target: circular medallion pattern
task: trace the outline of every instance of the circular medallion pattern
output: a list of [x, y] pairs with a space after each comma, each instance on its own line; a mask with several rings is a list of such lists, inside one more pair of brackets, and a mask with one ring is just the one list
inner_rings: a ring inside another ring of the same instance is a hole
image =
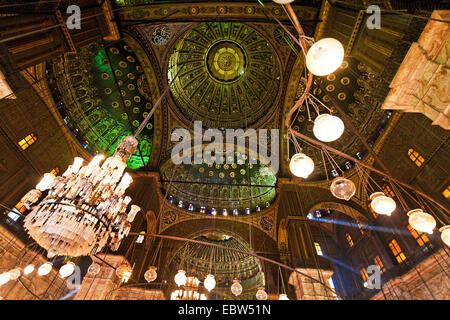
[[258, 33], [250, 27], [235, 22], [216, 22], [203, 24], [189, 31], [178, 43], [170, 59], [168, 75], [170, 82], [174, 79], [176, 75], [180, 71], [171, 88], [171, 93], [177, 106], [186, 118], [191, 121], [201, 120], [204, 126], [231, 128], [246, 127], [254, 123], [263, 117], [273, 105], [277, 96], [280, 82], [280, 68], [274, 53], [268, 42]]

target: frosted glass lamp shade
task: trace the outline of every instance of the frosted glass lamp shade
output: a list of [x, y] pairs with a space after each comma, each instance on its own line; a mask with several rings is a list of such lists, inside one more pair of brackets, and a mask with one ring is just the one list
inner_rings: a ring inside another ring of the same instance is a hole
[[447, 225], [439, 229], [440, 233], [441, 231], [441, 238], [444, 243], [448, 246], [450, 246], [450, 225]]
[[286, 294], [280, 294], [279, 297], [278, 301], [279, 300], [289, 300], [289, 299]]
[[313, 172], [314, 168], [314, 164], [313, 160], [309, 157], [302, 153], [298, 153], [294, 155], [293, 155], [290, 161], [289, 167], [292, 174], [298, 177], [306, 178]]
[[88, 274], [89, 273], [92, 275], [97, 275], [100, 271], [101, 268], [99, 264], [97, 263], [93, 263], [89, 266], [88, 270]]
[[178, 272], [175, 276], [174, 279], [175, 283], [179, 286], [185, 285], [187, 280], [186, 273], [184, 270], [178, 270]]
[[343, 177], [336, 177], [332, 182], [330, 188], [330, 190], [334, 197], [348, 201], [355, 194], [356, 190], [354, 183], [350, 180]]
[[307, 53], [306, 60], [306, 64], [309, 71], [313, 74], [317, 76], [325, 76], [335, 71], [341, 64], [344, 58], [344, 49], [342, 45], [338, 40], [331, 38], [325, 38], [318, 41], [311, 46]]
[[20, 268], [15, 268], [13, 269], [8, 272], [10, 280], [16, 280], [20, 277], [22, 273]]
[[205, 278], [204, 285], [204, 286], [209, 292], [214, 289], [216, 285], [216, 281], [214, 275], [210, 274]]
[[275, 3], [280, 4], [288, 4], [293, 2], [295, 0], [273, 0]]
[[421, 209], [415, 209], [408, 212], [407, 215], [409, 217], [408, 221], [412, 228], [413, 228], [418, 231], [423, 232], [430, 234], [432, 234], [433, 230], [436, 226], [436, 221], [430, 214], [426, 213]]
[[149, 283], [155, 281], [157, 277], [157, 271], [156, 273], [157, 268], [153, 266], [150, 266], [146, 272], [144, 273], [144, 277], [147, 282]]
[[75, 265], [74, 263], [69, 261], [70, 262], [68, 262], [60, 268], [59, 273], [62, 278], [65, 278], [69, 276], [73, 273], [75, 269]]
[[257, 292], [256, 295], [257, 300], [267, 300], [268, 296], [263, 287], [259, 287]]
[[48, 262], [46, 262], [40, 266], [38, 270], [38, 274], [41, 276], [45, 276], [45, 275], [49, 274], [52, 269], [52, 263]]
[[242, 285], [241, 285], [239, 280], [233, 280], [233, 283], [231, 287], [231, 291], [235, 296], [239, 296], [242, 292], [243, 290]]
[[35, 270], [35, 266], [32, 264], [28, 265], [27, 267], [25, 267], [23, 272], [25, 276], [26, 275], [30, 274]]
[[5, 272], [1, 274], [0, 275], [0, 286], [4, 285], [5, 284], [10, 281], [10, 277], [8, 273], [9, 272]]
[[321, 114], [315, 119], [314, 123], [313, 132], [316, 138], [321, 141], [326, 142], [331, 142], [336, 140], [343, 134], [344, 130], [344, 124], [340, 118], [336, 116], [329, 114]]
[[396, 205], [395, 201], [391, 198], [386, 196], [383, 192], [374, 192], [370, 197], [371, 203], [371, 207], [376, 213], [390, 216], [392, 212], [396, 209]]

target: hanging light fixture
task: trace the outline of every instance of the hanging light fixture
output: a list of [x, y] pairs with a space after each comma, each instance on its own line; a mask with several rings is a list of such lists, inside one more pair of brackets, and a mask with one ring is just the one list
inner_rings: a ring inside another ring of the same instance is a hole
[[356, 192], [356, 188], [354, 183], [350, 180], [343, 177], [336, 177], [332, 182], [330, 186], [330, 190], [334, 197], [338, 198], [339, 199], [343, 199], [348, 201]]
[[95, 276], [96, 275], [99, 273], [101, 268], [99, 264], [97, 263], [93, 263], [89, 266], [88, 270], [88, 274], [89, 273]]
[[171, 294], [171, 300], [207, 300], [205, 295], [198, 292], [199, 281], [197, 277], [189, 276], [191, 277], [186, 277], [186, 279], [182, 285], [182, 288], [174, 290]]
[[290, 161], [289, 167], [292, 174], [298, 177], [306, 178], [313, 172], [314, 168], [314, 164], [313, 160], [309, 157], [302, 153], [298, 153], [293, 155]]
[[5, 284], [10, 281], [10, 277], [8, 273], [9, 272], [5, 272], [1, 274], [0, 275], [0, 286], [4, 285]]
[[178, 270], [178, 272], [175, 276], [174, 279], [175, 283], [179, 286], [184, 286], [186, 283], [187, 278], [186, 275], [186, 271], [182, 270]]
[[295, 0], [273, 0], [275, 3], [280, 4], [288, 4], [293, 2]]
[[257, 292], [256, 295], [257, 300], [267, 300], [268, 296], [264, 288], [265, 287], [259, 287]]
[[10, 280], [16, 280], [20, 277], [22, 273], [20, 268], [15, 268], [13, 269], [8, 272]]
[[61, 267], [59, 271], [60, 276], [63, 278], [65, 278], [69, 276], [73, 273], [75, 269], [75, 265], [73, 262], [69, 261]]
[[331, 38], [324, 38], [314, 43], [308, 51], [306, 57], [306, 65], [309, 71], [313, 74], [317, 76], [325, 76], [332, 73], [340, 66], [343, 61], [344, 57], [344, 49], [342, 45], [338, 40]]
[[432, 234], [433, 230], [436, 226], [436, 220], [430, 214], [426, 213], [421, 209], [415, 209], [408, 212], [407, 215], [409, 217], [408, 221], [412, 228], [418, 231], [423, 232], [430, 234]]
[[331, 142], [337, 140], [343, 133], [345, 127], [343, 121], [339, 117], [326, 113], [324, 114], [319, 114], [314, 121], [313, 132], [316, 138], [321, 141], [326, 142]]
[[155, 281], [157, 277], [157, 271], [156, 273], [157, 268], [154, 266], [150, 266], [146, 272], [144, 273], [144, 277], [147, 282], [149, 283]]
[[279, 300], [289, 300], [289, 297], [288, 299], [287, 294], [280, 294], [279, 297], [278, 301]]
[[27, 267], [25, 267], [23, 271], [24, 275], [26, 275], [30, 274], [35, 270], [35, 266], [32, 264], [28, 265]]
[[446, 226], [440, 228], [439, 230], [441, 233], [441, 238], [444, 243], [448, 246], [450, 246], [450, 225], [446, 225]]
[[370, 197], [371, 204], [370, 205], [371, 207], [374, 211], [375, 212], [379, 214], [390, 216], [392, 212], [396, 209], [396, 203], [392, 198], [388, 197], [382, 192], [374, 192]]
[[116, 275], [121, 279], [121, 283], [127, 283], [128, 281], [131, 277], [133, 268], [131, 266], [128, 262], [128, 261], [125, 260], [120, 266], [116, 268]]
[[115, 154], [100, 165], [104, 158], [101, 154], [95, 156], [88, 165], [82, 167], [83, 159], [77, 156], [62, 176], [55, 177], [51, 174], [46, 174], [36, 187], [25, 195], [21, 201], [27, 208], [39, 200], [42, 191], [48, 191], [47, 196], [31, 210], [25, 219], [24, 226], [32, 238], [52, 256], [59, 255], [65, 255], [74, 257], [99, 253], [107, 244], [113, 251], [117, 250], [123, 238], [127, 236], [135, 216], [140, 210], [139, 206], [132, 205], [130, 211], [126, 214], [127, 206], [131, 200], [129, 196], [124, 197], [125, 191], [132, 182], [132, 178], [128, 173], [124, 173], [126, 162], [136, 150], [138, 142], [133, 136], [127, 136], [118, 144]]
[[210, 274], [208, 274], [205, 279], [204, 282], [204, 286], [208, 291], [209, 292], [214, 289], [216, 285], [216, 281], [214, 275]]
[[38, 268], [38, 273], [40, 276], [44, 276], [50, 273], [52, 269], [53, 266], [51, 262], [47, 262], [43, 264]]
[[231, 287], [231, 291], [235, 296], [239, 296], [242, 293], [243, 289], [242, 285], [241, 285], [239, 280], [235, 279], [234, 281], [233, 279], [233, 283]]

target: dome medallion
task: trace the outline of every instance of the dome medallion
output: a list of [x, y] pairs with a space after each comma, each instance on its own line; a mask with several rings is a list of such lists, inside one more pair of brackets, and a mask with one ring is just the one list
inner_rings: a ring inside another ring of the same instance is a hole
[[202, 121], [203, 126], [214, 128], [245, 128], [257, 122], [267, 115], [274, 104], [278, 94], [280, 82], [280, 68], [274, 52], [270, 44], [257, 32], [248, 26], [232, 22], [216, 22], [203, 24], [191, 30], [177, 43], [174, 51], [170, 57], [168, 77], [171, 82], [178, 73], [171, 88], [171, 93], [175, 103], [179, 110], [188, 121]]
[[206, 57], [207, 69], [210, 75], [218, 82], [229, 83], [238, 80], [244, 73], [246, 65], [246, 59], [243, 50], [235, 43], [227, 41], [221, 41], [212, 46], [208, 52]]

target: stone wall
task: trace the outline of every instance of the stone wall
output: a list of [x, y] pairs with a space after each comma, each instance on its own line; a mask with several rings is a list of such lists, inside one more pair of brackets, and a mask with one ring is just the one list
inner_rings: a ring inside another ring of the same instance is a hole
[[124, 257], [120, 255], [101, 255], [101, 260], [95, 257], [92, 257], [93, 263], [98, 265], [99, 269], [98, 273], [93, 272], [91, 267], [84, 278], [80, 288], [75, 297], [74, 300], [165, 300], [164, 293], [160, 290], [156, 290], [143, 288], [136, 286], [124, 284], [120, 288], [120, 280], [116, 274], [115, 269], [125, 261]]
[[450, 300], [450, 293], [449, 291], [450, 283], [448, 274], [449, 270], [449, 259], [448, 254], [444, 249], [431, 256], [405, 274], [391, 280], [383, 286], [379, 293], [374, 296], [371, 300]]
[[12, 269], [18, 267], [22, 269], [32, 262], [36, 269], [30, 275], [22, 275], [18, 280], [11, 280], [0, 287], [0, 297], [5, 300], [52, 300], [59, 299], [71, 291], [66, 284], [66, 281], [59, 276], [58, 271], [54, 267], [48, 275], [42, 276], [38, 276], [37, 268], [48, 260], [45, 257], [35, 251], [30, 250], [23, 242], [18, 239], [9, 231], [0, 225], [0, 273], [7, 272]]
[[[289, 283], [295, 287], [296, 296], [297, 300], [333, 300], [334, 297], [331, 291], [326, 288], [320, 283], [302, 275], [298, 273], [293, 272], [289, 278]], [[329, 270], [323, 270], [312, 268], [295, 268], [300, 272], [309, 276], [317, 280], [321, 279], [320, 280], [328, 286], [329, 280], [333, 274], [333, 271]]]

